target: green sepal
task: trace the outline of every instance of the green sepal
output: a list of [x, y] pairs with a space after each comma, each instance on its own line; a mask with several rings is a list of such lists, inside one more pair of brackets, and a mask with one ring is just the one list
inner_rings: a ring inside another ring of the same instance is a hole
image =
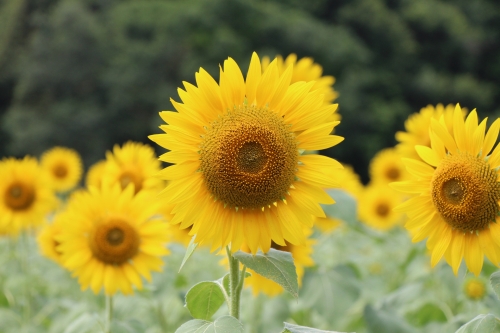
[[178, 271], [179, 273], [187, 261], [191, 256], [194, 252], [198, 245], [199, 244], [194, 242], [196, 236], [193, 236], [186, 250], [186, 252]]

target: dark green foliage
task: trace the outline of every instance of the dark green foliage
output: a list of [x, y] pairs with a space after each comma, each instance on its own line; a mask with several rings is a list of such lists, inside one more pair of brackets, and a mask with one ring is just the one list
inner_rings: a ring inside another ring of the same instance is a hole
[[88, 164], [104, 157], [104, 151], [128, 140], [148, 142], [147, 134], [159, 133], [159, 111], [172, 109], [169, 98], [179, 100], [176, 90], [185, 81], [194, 82], [194, 72], [203, 67], [217, 79], [218, 65], [229, 56], [235, 58], [245, 73], [252, 50], [264, 55], [297, 53], [299, 57], [311, 56], [323, 66], [325, 74], [337, 77], [335, 89], [341, 93], [338, 101], [343, 120], [336, 133], [346, 137], [346, 141], [324, 153], [354, 166], [366, 182], [368, 162], [379, 149], [396, 144], [393, 133], [402, 129], [406, 116], [429, 104], [459, 102], [468, 109], [477, 108], [481, 116], [497, 116], [500, 112], [500, 3], [493, 0], [466, 1], [357, 0], [352, 1], [240, 0], [137, 1], [120, 0], [1, 0], [0, 7], [0, 155], [39, 154], [53, 145], [64, 145], [78, 149]]

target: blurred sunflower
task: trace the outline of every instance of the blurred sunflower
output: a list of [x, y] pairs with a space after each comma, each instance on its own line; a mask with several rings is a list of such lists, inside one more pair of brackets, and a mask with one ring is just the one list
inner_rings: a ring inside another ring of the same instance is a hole
[[[402, 157], [420, 159], [415, 149], [415, 145], [420, 145], [430, 147], [429, 127], [432, 119], [439, 120], [442, 116], [447, 129], [451, 134], [452, 130], [453, 122], [452, 120], [455, 107], [452, 103], [445, 106], [442, 104], [438, 104], [434, 107], [433, 105], [428, 105], [420, 110], [420, 112], [410, 115], [404, 124], [406, 132], [404, 131], [398, 131], [395, 136], [397, 141], [400, 142], [395, 147]], [[467, 111], [464, 107], [462, 110], [464, 117]]]
[[122, 147], [115, 145], [112, 152], [108, 151], [106, 154], [106, 164], [102, 174], [103, 180], [112, 184], [116, 182], [120, 184], [122, 189], [126, 188], [129, 184], [133, 184], [136, 193], [143, 189], [146, 190], [160, 191], [164, 186], [164, 182], [156, 176], [162, 168], [159, 160], [158, 160], [152, 147], [141, 143], [131, 142], [127, 142]]
[[57, 248], [59, 243], [56, 238], [62, 229], [61, 221], [57, 218], [61, 215], [56, 215], [56, 219], [52, 222], [47, 221], [40, 231], [37, 237], [37, 241], [41, 254], [57, 263], [62, 264], [61, 259], [61, 252]]
[[266, 253], [271, 245], [271, 240], [282, 247], [289, 243], [297, 245], [306, 243], [302, 225], [312, 226], [313, 216], [326, 217], [319, 203], [332, 204], [333, 200], [322, 189], [337, 185], [332, 181], [332, 175], [343, 166], [333, 159], [315, 154], [300, 155], [300, 151], [323, 149], [337, 145], [344, 138], [329, 134], [339, 122], [325, 122], [337, 110], [337, 105], [325, 105], [320, 91], [311, 91], [313, 84], [302, 82], [291, 84], [293, 67], [289, 66], [281, 76], [275, 59], [262, 74], [260, 60], [255, 52], [251, 59], [246, 81], [234, 59], [228, 58], [221, 69], [219, 86], [203, 68], [196, 75], [197, 87], [185, 82], [185, 90], [178, 90], [183, 103], [172, 102], [178, 112], [160, 112], [161, 117], [168, 125], [160, 126], [167, 134], [150, 135], [150, 139], [171, 151], [161, 155], [160, 160], [175, 164], [161, 171], [161, 177], [170, 182], [163, 192], [166, 202], [172, 206], [173, 224], [181, 222], [181, 229], [192, 225], [191, 235], [196, 235], [196, 242], [210, 244], [213, 250], [232, 244], [231, 248], [240, 248], [243, 242], [247, 243], [253, 254], [260, 248]]
[[[310, 267], [314, 265], [314, 262], [311, 256], [313, 252], [313, 246], [317, 241], [308, 237], [313, 233], [309, 228], [305, 228], [304, 232], [307, 238], [305, 245], [295, 245], [288, 243], [284, 246], [273, 243], [272, 248], [281, 251], [290, 252], [293, 258], [294, 264], [295, 264], [299, 287], [302, 285], [302, 281], [305, 269], [305, 267]], [[245, 287], [251, 287], [253, 295], [257, 296], [260, 292], [268, 296], [275, 296], [281, 294], [284, 290], [282, 286], [271, 280], [260, 275], [252, 270], [247, 268], [247, 271], [252, 275], [245, 279]], [[242, 251], [249, 253], [250, 249], [245, 245], [242, 246]]]
[[141, 290], [142, 286], [141, 276], [151, 281], [150, 271], [160, 271], [163, 263], [161, 256], [169, 254], [165, 244], [168, 240], [168, 230], [165, 220], [156, 215], [159, 205], [150, 191], [142, 191], [134, 195], [134, 190], [132, 185], [122, 190], [118, 183], [111, 187], [104, 186], [100, 188], [90, 187], [89, 192], [81, 193], [71, 198], [66, 210], [58, 217], [64, 226], [55, 239], [60, 243], [57, 248], [61, 253], [61, 258], [64, 266], [69, 269], [78, 280], [83, 290], [90, 287], [96, 295], [104, 286], [105, 295], [114, 295], [118, 290], [125, 294], [132, 294], [132, 285]]
[[384, 184], [372, 184], [367, 186], [360, 198], [358, 207], [360, 220], [367, 225], [378, 230], [389, 230], [402, 222], [403, 214], [399, 212], [394, 211], [393, 208], [402, 203], [402, 195]]
[[18, 233], [22, 230], [43, 223], [45, 216], [56, 208], [58, 202], [52, 189], [47, 175], [40, 167], [37, 160], [28, 156], [22, 159], [8, 158], [0, 161], [0, 230], [8, 234], [14, 235]]
[[46, 170], [49, 175], [53, 187], [56, 192], [65, 192], [74, 188], [81, 180], [83, 169], [81, 157], [75, 150], [63, 147], [55, 147], [45, 152], [42, 156], [40, 164], [42, 169]]
[[482, 279], [478, 278], [470, 278], [465, 281], [464, 286], [464, 292], [466, 296], [470, 299], [475, 300], [480, 300], [484, 298], [486, 296], [487, 290], [485, 282]]
[[101, 160], [91, 165], [86, 175], [85, 182], [86, 187], [92, 186], [96, 187], [100, 187], [102, 183], [102, 180], [104, 172], [106, 165], [106, 160]]
[[500, 119], [495, 120], [486, 134], [486, 119], [479, 124], [477, 114], [474, 109], [464, 121], [462, 110], [457, 103], [453, 116], [453, 133], [448, 130], [443, 117], [438, 121], [432, 118], [430, 128], [431, 148], [426, 146], [415, 146], [422, 161], [411, 159], [403, 159], [408, 171], [414, 176], [414, 180], [390, 184], [394, 188], [415, 196], [395, 208], [407, 214], [409, 219], [405, 226], [412, 233], [414, 243], [428, 238], [427, 246], [431, 253], [431, 266], [435, 266], [444, 255], [456, 275], [463, 258], [469, 270], [477, 276], [481, 271], [485, 254], [497, 266], [500, 259], [500, 226], [497, 222], [499, 213], [500, 187], [498, 180], [500, 161], [500, 148], [498, 144], [492, 152], [497, 140], [500, 126]]
[[385, 148], [380, 151], [374, 156], [370, 162], [369, 167], [370, 182], [375, 183], [388, 184], [392, 182], [407, 180], [410, 175], [407, 171], [401, 159], [401, 155], [397, 152], [395, 148]]

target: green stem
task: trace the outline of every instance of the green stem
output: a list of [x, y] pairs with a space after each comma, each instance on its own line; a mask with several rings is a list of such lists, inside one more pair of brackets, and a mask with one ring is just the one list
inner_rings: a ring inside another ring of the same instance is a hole
[[242, 272], [240, 272], [239, 267], [239, 260], [233, 257], [229, 248], [230, 247], [226, 247], [226, 250], [228, 257], [230, 269], [230, 282], [229, 286], [230, 292], [229, 298], [230, 297], [229, 311], [231, 316], [236, 317], [234, 318], [239, 319], [240, 309], [240, 299], [246, 267], [243, 268]]
[[105, 322], [105, 333], [111, 333], [112, 311], [113, 313], [113, 300], [111, 295], [107, 295], [104, 297], [106, 297]]
[[25, 291], [25, 298], [26, 296], [24, 307], [24, 323], [31, 323], [31, 286], [28, 282], [26, 282], [30, 280], [30, 269], [29, 271], [30, 264], [28, 261], [30, 256], [29, 235], [26, 231], [21, 236], [20, 242], [23, 249], [22, 252], [23, 252], [20, 259], [21, 267], [23, 274], [26, 278], [26, 280], [24, 287]]

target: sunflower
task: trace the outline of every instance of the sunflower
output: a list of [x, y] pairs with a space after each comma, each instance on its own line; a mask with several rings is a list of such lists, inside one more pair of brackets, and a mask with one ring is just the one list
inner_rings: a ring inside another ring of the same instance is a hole
[[401, 159], [401, 155], [397, 152], [395, 148], [385, 148], [378, 152], [371, 160], [369, 166], [370, 182], [373, 183], [389, 184], [391, 182], [402, 181], [408, 179], [409, 175]]
[[[302, 281], [305, 269], [305, 267], [310, 267], [314, 265], [314, 261], [311, 256], [313, 252], [313, 246], [317, 241], [309, 237], [312, 233], [311, 229], [305, 227], [304, 232], [308, 238], [307, 237], [305, 245], [295, 245], [287, 243], [284, 247], [274, 243], [271, 245], [274, 249], [291, 253], [296, 269], [299, 287], [302, 285]], [[252, 275], [245, 279], [245, 287], [251, 287], [253, 295], [257, 296], [260, 292], [268, 296], [275, 296], [281, 294], [284, 290], [282, 286], [271, 280], [260, 275], [252, 270], [247, 268], [247, 271]], [[248, 253], [251, 250], [244, 244], [241, 250]]]
[[83, 170], [81, 157], [75, 150], [63, 147], [54, 147], [43, 154], [41, 158], [41, 165], [42, 169], [46, 170], [50, 178], [54, 189], [58, 192], [65, 192], [75, 187], [81, 180]]
[[82, 290], [89, 288], [96, 294], [104, 287], [105, 295], [114, 295], [118, 290], [125, 294], [131, 294], [133, 285], [139, 289], [143, 288], [141, 276], [151, 281], [150, 271], [160, 271], [163, 261], [160, 257], [169, 253], [165, 245], [168, 240], [168, 230], [165, 220], [156, 214], [158, 207], [155, 195], [149, 191], [142, 191], [134, 195], [134, 189], [131, 185], [122, 190], [118, 183], [111, 187], [104, 184], [99, 188], [91, 187], [88, 192], [82, 192], [70, 198], [67, 208], [58, 218], [64, 226], [55, 239], [60, 243], [56, 250], [61, 251], [61, 259], [65, 267], [72, 271], [74, 276], [78, 277]]
[[408, 215], [409, 219], [405, 226], [412, 233], [414, 243], [427, 238], [427, 247], [432, 253], [431, 266], [436, 265], [444, 255], [456, 275], [463, 258], [469, 270], [477, 276], [481, 271], [485, 254], [493, 264], [498, 265], [500, 258], [500, 226], [498, 222], [500, 191], [499, 175], [500, 157], [500, 146], [498, 145], [492, 150], [497, 140], [500, 126], [500, 119], [495, 120], [486, 134], [486, 119], [479, 124], [477, 114], [474, 109], [464, 121], [461, 107], [457, 104], [453, 116], [453, 132], [448, 131], [444, 117], [438, 121], [432, 118], [430, 127], [431, 147], [415, 146], [422, 161], [411, 159], [403, 159], [408, 171], [414, 176], [414, 180], [390, 184], [397, 190], [415, 195], [395, 209]]
[[[428, 105], [421, 109], [419, 113], [415, 113], [409, 116], [404, 125], [406, 132], [402, 131], [398, 131], [395, 136], [397, 141], [399, 142], [396, 147], [397, 151], [404, 157], [420, 159], [415, 149], [416, 144], [430, 147], [429, 127], [432, 119], [438, 120], [443, 116], [446, 127], [451, 134], [453, 123], [452, 119], [455, 107], [452, 103], [445, 106], [442, 104], [438, 104], [434, 107], [433, 105]], [[466, 115], [467, 110], [462, 108], [463, 115]]]
[[480, 300], [484, 298], [486, 296], [487, 290], [485, 282], [482, 279], [478, 278], [470, 278], [465, 281], [464, 286], [464, 292], [466, 296], [470, 299], [475, 300]]
[[384, 184], [371, 184], [365, 188], [365, 189], [359, 200], [359, 217], [362, 222], [373, 228], [381, 230], [389, 230], [402, 222], [403, 215], [399, 212], [395, 212], [393, 208], [402, 203], [403, 199], [402, 195]]
[[[43, 227], [40, 231], [37, 237], [37, 241], [41, 254], [57, 263], [61, 264], [61, 252], [57, 249], [59, 242], [55, 239], [60, 232], [63, 226], [58, 219], [57, 219], [52, 222], [47, 221]], [[55, 216], [60, 216], [59, 214]]]
[[85, 183], [87, 187], [93, 186], [96, 187], [100, 187], [101, 185], [104, 172], [106, 165], [106, 160], [100, 160], [91, 166], [87, 172], [85, 180]]
[[163, 192], [166, 202], [172, 206], [173, 224], [181, 223], [181, 229], [192, 225], [191, 235], [196, 235], [196, 242], [210, 244], [213, 250], [232, 244], [231, 248], [239, 248], [245, 240], [253, 254], [260, 248], [267, 253], [272, 241], [284, 247], [288, 243], [296, 245], [305, 243], [302, 225], [312, 226], [313, 216], [325, 217], [324, 213], [319, 203], [330, 204], [334, 202], [322, 189], [335, 186], [332, 175], [343, 166], [335, 160], [315, 154], [301, 155], [301, 151], [323, 149], [337, 145], [344, 138], [330, 134], [338, 122], [325, 122], [337, 110], [337, 105], [324, 105], [321, 92], [311, 90], [313, 84], [302, 82], [291, 84], [293, 67], [289, 66], [283, 74], [279, 73], [276, 60], [262, 73], [260, 60], [255, 52], [251, 59], [246, 82], [235, 60], [228, 58], [221, 69], [219, 86], [203, 68], [195, 75], [198, 87], [184, 82], [186, 90], [178, 89], [183, 104], [171, 100], [177, 112], [160, 112], [161, 117], [169, 124], [160, 127], [166, 134], [151, 135], [150, 139], [170, 151], [159, 157], [163, 161], [175, 164], [164, 169], [160, 175], [169, 182]]
[[104, 181], [111, 183], [119, 183], [123, 189], [133, 183], [136, 193], [142, 189], [158, 191], [162, 189], [164, 185], [163, 181], [156, 177], [161, 168], [160, 162], [158, 160], [152, 147], [141, 143], [131, 142], [127, 142], [122, 147], [115, 145], [112, 152], [108, 151], [106, 154], [106, 164], [104, 168], [102, 176]]
[[27, 156], [22, 159], [8, 158], [0, 161], [0, 229], [9, 234], [16, 234], [23, 229], [38, 225], [44, 222], [44, 217], [56, 207], [58, 202], [52, 189], [47, 175], [40, 167], [37, 160], [32, 157]]

